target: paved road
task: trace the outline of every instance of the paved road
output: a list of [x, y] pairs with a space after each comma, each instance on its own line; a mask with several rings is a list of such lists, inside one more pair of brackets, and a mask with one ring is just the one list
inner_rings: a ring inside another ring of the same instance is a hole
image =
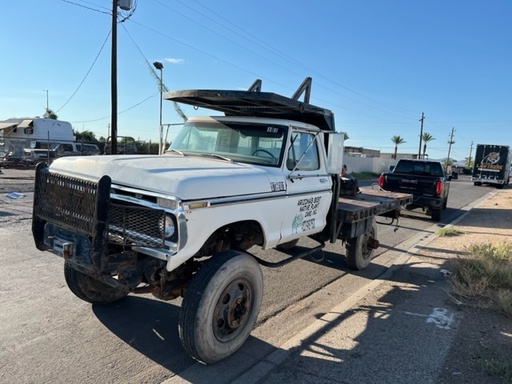
[[[155, 299], [151, 295], [131, 296], [114, 306], [92, 306], [75, 298], [69, 291], [63, 279], [61, 258], [35, 250], [30, 232], [31, 192], [27, 189], [25, 199], [11, 200], [4, 195], [8, 191], [2, 183], [0, 202], [0, 269], [3, 273], [0, 288], [0, 382], [33, 383], [65, 383], [72, 382], [95, 383], [159, 383], [169, 378], [194, 382], [224, 383], [238, 376], [292, 336], [383, 272], [386, 267], [388, 252], [381, 254], [366, 271], [354, 273], [346, 268], [341, 244], [329, 245], [325, 251], [323, 261], [301, 260], [277, 269], [265, 269], [265, 293], [263, 306], [257, 327], [243, 349], [227, 361], [205, 371], [193, 371], [195, 363], [185, 354], [178, 339], [177, 328], [179, 301], [166, 303]], [[381, 251], [407, 249], [402, 241], [420, 238], [429, 234], [425, 231], [434, 224], [419, 212], [413, 212], [401, 221], [401, 228], [394, 232], [392, 227], [380, 226]], [[457, 209], [488, 192], [486, 188], [468, 188], [469, 182], [460, 180], [453, 183], [447, 219], [453, 218], [461, 213]], [[258, 255], [269, 259], [280, 257], [277, 253], [268, 252]], [[204, 372], [203, 377], [189, 377], [190, 372]], [[299, 246], [308, 246], [308, 240], [304, 240]]]

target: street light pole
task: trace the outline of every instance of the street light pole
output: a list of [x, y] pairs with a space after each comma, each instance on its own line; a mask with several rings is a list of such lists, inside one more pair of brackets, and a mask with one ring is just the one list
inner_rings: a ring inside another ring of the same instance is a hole
[[163, 145], [164, 147], [163, 138], [163, 126], [162, 121], [163, 99], [163, 65], [162, 63], [157, 61], [153, 63], [154, 67], [158, 70], [160, 71], [160, 105], [159, 126], [159, 149], [158, 153], [160, 156], [163, 152]]

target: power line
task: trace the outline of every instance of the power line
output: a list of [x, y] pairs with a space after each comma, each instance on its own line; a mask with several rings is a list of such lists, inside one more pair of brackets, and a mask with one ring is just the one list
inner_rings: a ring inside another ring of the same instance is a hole
[[[273, 46], [261, 40], [241, 27], [235, 24], [199, 2], [195, 1], [199, 5], [220, 18], [224, 22], [220, 23], [203, 13], [178, 0], [176, 1], [211, 21], [230, 32], [238, 33], [227, 26], [228, 23], [251, 38], [250, 40], [245, 36], [237, 35], [262, 48], [271, 53], [276, 55], [325, 80], [356, 95], [368, 100], [385, 108], [392, 109], [403, 112], [412, 113], [416, 113], [400, 107], [394, 106], [384, 102], [363, 94], [333, 80], [328, 78], [322, 74], [292, 58]], [[158, 0], [154, 1], [197, 24], [201, 27], [213, 32], [219, 36], [269, 62], [280, 67], [297, 76], [301, 76], [298, 73], [291, 71], [289, 67], [285, 67], [253, 51], [242, 45], [235, 42], [229, 38], [216, 32], [195, 20], [174, 9]], [[364, 102], [351, 98], [325, 86], [324, 84], [319, 84], [320, 87], [353, 101], [364, 105]], [[322, 100], [317, 98], [318, 100], [326, 102], [327, 104], [336, 105], [330, 101]], [[346, 110], [348, 108], [337, 106]]]
[[[171, 40], [195, 50], [201, 53], [239, 69], [245, 72], [254, 74], [258, 78], [266, 78], [248, 70], [226, 60], [216, 56], [198, 48], [145, 25], [141, 23], [131, 20], [134, 23], [153, 32], [161, 35]], [[282, 65], [263, 56], [234, 41], [199, 23], [195, 20], [159, 1], [154, 0], [159, 4], [173, 11], [197, 24], [202, 27], [218, 35], [231, 43], [241, 47], [246, 50], [282, 68]], [[378, 100], [371, 98], [367, 96], [326, 78], [325, 76], [319, 74], [319, 76], [357, 95], [367, 99], [385, 108], [398, 109]], [[329, 100], [323, 100], [317, 97], [316, 99], [329, 105], [333, 105], [341, 109], [350, 110], [361, 115], [370, 116], [374, 116], [364, 112], [354, 110], [343, 105], [339, 105]], [[326, 89], [345, 98], [361, 104], [366, 105], [363, 101], [358, 100], [342, 94], [319, 83], [319, 87]], [[279, 54], [280, 57], [292, 62], [302, 68], [317, 73], [310, 68], [301, 64], [292, 58], [283, 54]], [[231, 24], [253, 38], [253, 41], [244, 36], [242, 37], [254, 44], [254, 39], [261, 41], [248, 32], [225, 19], [226, 18], [220, 17], [228, 23]], [[188, 8], [219, 25], [233, 32], [234, 29], [226, 28], [225, 24], [221, 24], [204, 14], [186, 5]], [[258, 43], [257, 45], [275, 54], [276, 48], [269, 45], [271, 49], [265, 47]], [[288, 72], [300, 76], [300, 75], [291, 71], [289, 67], [285, 67]], [[217, 13], [203, 6], [205, 8], [216, 15]], [[271, 82], [278, 84], [275, 80], [267, 80]], [[287, 89], [288, 85], [279, 84]], [[401, 111], [406, 111], [402, 107]]]
[[80, 7], [93, 11], [104, 14], [111, 15], [111, 12], [109, 11], [102, 11], [98, 9], [90, 7], [80, 4], [74, 2], [69, 0], [61, 0], [61, 1]]
[[[156, 92], [134, 105], [123, 110], [119, 112], [118, 111], [118, 115], [126, 112], [137, 107], [138, 106], [144, 103], [150, 99], [158, 95], [159, 93], [160, 92]], [[72, 121], [70, 122], [74, 124], [87, 123], [95, 122], [107, 119], [111, 117], [111, 114], [107, 116], [91, 120], [81, 121]]]
[[100, 8], [106, 10], [109, 15], [111, 14], [111, 9], [107, 7], [102, 6], [98, 4], [94, 3], [84, 0], [78, 0], [82, 3], [83, 3], [95, 6], [95, 7]]
[[100, 49], [92, 63], [89, 69], [82, 80], [79, 84], [75, 91], [73, 93], [68, 99], [56, 112], [58, 112], [64, 108], [71, 100], [75, 95], [81, 87], [90, 73], [98, 59], [101, 53], [111, 34], [111, 31], [109, 31], [106, 38], [103, 43]]
[[[178, 39], [139, 22], [131, 19], [131, 22], [173, 41], [199, 52], [216, 60], [253, 75], [257, 78], [261, 78], [285, 88], [289, 88], [289, 86], [267, 78], [247, 69], [246, 67], [242, 67], [217, 56]], [[372, 117], [373, 115], [346, 107], [345, 105], [340, 105], [332, 102], [332, 100], [327, 100], [316, 97], [317, 100], [329, 105], [331, 105], [341, 109], [352, 111], [364, 116]], [[360, 104], [367, 105], [361, 101], [342, 94], [332, 89], [328, 88], [319, 83], [319, 87], [326, 89], [329, 91]], [[284, 67], [250, 50], [243, 46], [240, 46], [244, 49], [276, 65], [286, 69], [288, 73], [291, 73], [297, 76], [301, 75], [292, 71], [288, 67]], [[205, 29], [206, 27], [198, 23], [195, 20], [188, 18]], [[219, 35], [232, 43], [239, 45], [231, 40]], [[345, 88], [347, 88], [337, 83], [331, 80], [332, 83], [340, 86]], [[359, 94], [360, 96], [368, 98], [370, 97]], [[320, 75], [318, 76], [325, 78], [324, 76]], [[171, 9], [167, 6], [164, 7]], [[358, 94], [355, 90], [354, 93]]]
[[[161, 86], [160, 92], [168, 91], [168, 89], [158, 77], [153, 65], [151, 65], [149, 61], [144, 54], [133, 38], [124, 25], [123, 23], [122, 26], [125, 31], [145, 61], [153, 77], [159, 81], [159, 86]], [[185, 122], [187, 120], [187, 116], [185, 114], [181, 109], [177, 102], [173, 101], [173, 105], [176, 112]]]

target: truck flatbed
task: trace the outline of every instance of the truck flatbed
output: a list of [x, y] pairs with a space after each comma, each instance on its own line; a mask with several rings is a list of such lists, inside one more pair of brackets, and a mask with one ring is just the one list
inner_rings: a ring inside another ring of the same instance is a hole
[[340, 222], [351, 223], [374, 216], [382, 215], [386, 216], [387, 213], [393, 212], [401, 207], [412, 203], [412, 194], [388, 192], [370, 187], [361, 187], [360, 192], [352, 196], [341, 196], [338, 200], [338, 213]]

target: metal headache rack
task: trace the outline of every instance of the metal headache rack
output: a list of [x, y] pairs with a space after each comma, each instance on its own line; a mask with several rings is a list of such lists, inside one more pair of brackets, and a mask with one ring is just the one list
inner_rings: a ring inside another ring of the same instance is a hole
[[[169, 91], [164, 94], [164, 99], [191, 105], [197, 108], [206, 108], [222, 112], [227, 116], [246, 116], [268, 118], [286, 119], [308, 123], [316, 126], [323, 130], [335, 132], [334, 114], [330, 110], [309, 104], [312, 79], [308, 77], [303, 82], [291, 98], [274, 93], [266, 92], [261, 92], [261, 80], [256, 80], [247, 91], [227, 90], [185, 90]], [[298, 100], [304, 94], [303, 101]]]

